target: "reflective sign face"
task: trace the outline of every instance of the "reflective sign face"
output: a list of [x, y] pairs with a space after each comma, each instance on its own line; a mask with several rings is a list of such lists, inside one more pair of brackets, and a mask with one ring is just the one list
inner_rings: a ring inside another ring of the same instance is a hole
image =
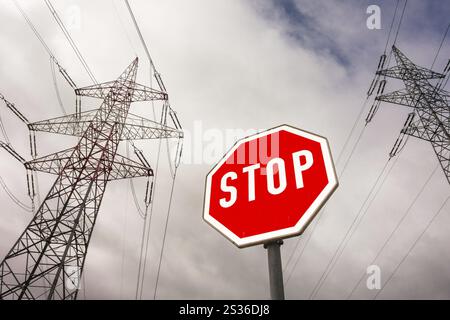
[[204, 209], [204, 219], [240, 248], [265, 242], [275, 239], [293, 236], [301, 234], [323, 204], [338, 185], [327, 141], [322, 137], [288, 126], [284, 125], [239, 141], [211, 171], [207, 176]]

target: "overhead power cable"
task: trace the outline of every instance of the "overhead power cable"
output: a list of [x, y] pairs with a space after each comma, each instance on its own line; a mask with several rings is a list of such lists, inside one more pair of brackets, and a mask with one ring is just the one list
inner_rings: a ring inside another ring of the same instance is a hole
[[54, 57], [54, 56], [52, 52], [37, 30], [34, 25], [29, 18], [25, 12], [16, 0], [13, 0], [13, 2], [23, 17], [26, 21], [29, 26], [32, 30], [47, 52], [50, 56], [50, 57]]
[[396, 6], [394, 11], [393, 18], [392, 18], [389, 30], [388, 35], [385, 46], [384, 50], [384, 54], [386, 54], [387, 49], [393, 27], [397, 13], [397, 12], [399, 5], [400, 0], [397, 0], [396, 2]]
[[[379, 179], [377, 179], [375, 183], [363, 202], [360, 207], [358, 211], [352, 224], [348, 230], [346, 237], [343, 238], [334, 255], [333, 258], [328, 265], [328, 272], [326, 269], [324, 272], [325, 276], [324, 276], [313, 297], [314, 298], [325, 282], [328, 277], [331, 273], [336, 265], [338, 260], [340, 259], [349, 242], [353, 236], [368, 212], [377, 196], [383, 187], [392, 170], [396, 165], [400, 158], [399, 154], [403, 149], [406, 143], [409, 138], [409, 135], [405, 142], [402, 146], [397, 152], [397, 156], [380, 183], [379, 183], [377, 188], [375, 188], [377, 184]], [[385, 170], [383, 169], [380, 175], [381, 177]]]
[[[450, 23], [445, 32], [438, 48], [432, 63], [430, 69], [433, 67], [436, 61], [447, 35], [450, 25]], [[364, 276], [364, 273], [361, 279], [360, 277], [360, 279], [356, 285], [352, 290], [348, 297], [349, 299], [358, 286]], [[398, 226], [399, 228], [400, 224], [405, 220], [403, 219], [401, 219]], [[406, 140], [405, 142], [401, 148], [403, 148], [406, 144]], [[387, 242], [384, 243], [386, 244], [389, 242], [390, 238], [388, 238]], [[438, 166], [436, 166], [435, 170], [437, 170]], [[435, 171], [434, 170], [432, 174], [434, 174]], [[393, 231], [395, 232], [397, 228]], [[430, 178], [428, 179], [431, 179], [431, 175]], [[416, 106], [417, 108], [417, 103]], [[408, 138], [410, 137], [409, 135]]]
[[[361, 119], [368, 102], [371, 94], [369, 89], [367, 96], [356, 118], [340, 152], [337, 158], [336, 165], [337, 167], [339, 165], [356, 128]], [[324, 214], [326, 206], [324, 207], [318, 215], [317, 220], [312, 229], [299, 255], [294, 263], [294, 267], [289, 275], [286, 279], [287, 284], [292, 274], [293, 270], [302, 256], [320, 220]], [[361, 131], [357, 139], [352, 148], [352, 150], [346, 161], [340, 174], [341, 177], [346, 169], [361, 139], [364, 132], [365, 126]], [[400, 0], [396, 0], [396, 5], [393, 16], [391, 21], [389, 30], [385, 45], [384, 56], [385, 56], [390, 39], [394, 23], [396, 18]], [[293, 257], [299, 246], [300, 242], [302, 242], [303, 237], [299, 237], [293, 251], [289, 254], [288, 262], [285, 267], [286, 270], [289, 266], [289, 263], [292, 261]], [[389, 66], [391, 55], [390, 53], [387, 65]], [[378, 70], [380, 68], [381, 58], [378, 66]], [[398, 35], [398, 29], [397, 32]]]
[[117, 6], [115, 2], [115, 0], [111, 0], [112, 3], [117, 17], [120, 23], [121, 28], [133, 52], [136, 57], [138, 56], [137, 51], [126, 28], [123, 20], [120, 14]]
[[58, 25], [71, 46], [80, 62], [92, 81], [96, 84], [98, 84], [98, 82], [86, 62], [86, 61], [81, 53], [78, 48], [64, 24], [60, 18], [57, 12], [50, 1], [51, 0], [44, 0], [49, 10], [53, 16]]
[[[151, 225], [153, 213], [154, 202], [152, 198], [149, 211], [145, 216], [141, 244], [141, 251], [139, 260], [138, 277], [136, 289], [136, 299], [142, 299], [144, 288], [144, 283], [148, 254], [149, 243], [151, 231]], [[152, 72], [155, 72], [155, 76], [157, 73], [156, 68], [150, 55], [149, 50], [146, 44], [129, 2], [125, 0], [125, 3], [139, 37], [142, 45], [146, 53], [150, 66], [150, 87], [152, 82]], [[158, 147], [156, 164], [154, 176], [154, 191], [152, 197], [153, 197], [156, 192], [158, 172], [159, 170], [159, 164], [161, 148], [161, 138], [158, 141]], [[154, 120], [156, 120], [154, 105], [152, 103], [152, 107]]]
[[[142, 272], [145, 256], [146, 258], [145, 245], [145, 238], [147, 234], [151, 231], [146, 229], [149, 228], [150, 230], [152, 214], [151, 210], [149, 215], [148, 207], [149, 208], [147, 205], [145, 212], [143, 224], [143, 228], [141, 237], [140, 252], [138, 269], [138, 273], [136, 289], [135, 298], [136, 300], [140, 297], [142, 296], [143, 287], [142, 282], [143, 284], [143, 279], [145, 275], [146, 274]], [[149, 223], [147, 223], [147, 218], [149, 221]]]
[[[326, 207], [325, 205], [319, 213], [315, 224], [312, 228], [310, 233], [299, 255], [294, 262], [294, 266], [291, 270], [291, 272], [287, 278], [285, 284], [287, 284], [291, 277], [294, 270], [302, 256], [306, 248], [320, 221], [324, 215], [326, 211]], [[366, 99], [354, 123], [350, 132], [345, 141], [344, 146], [339, 155], [336, 163], [336, 167], [341, 162], [343, 154], [357, 126], [357, 123], [361, 120], [362, 116], [367, 104], [368, 99]], [[361, 130], [355, 142], [354, 143], [350, 153], [347, 158], [341, 171], [338, 176], [339, 179], [341, 179], [354, 155], [357, 148], [361, 140], [364, 133], [366, 127], [364, 126]], [[300, 236], [294, 249], [291, 253], [288, 259], [288, 262], [291, 261], [302, 239]], [[284, 268], [287, 269], [288, 265]]]
[[[141, 246], [145, 246], [145, 250], [143, 251], [144, 255], [139, 258], [140, 267], [142, 263], [142, 271], [138, 275], [138, 279], [137, 294], [139, 297], [139, 299], [142, 299], [144, 290], [144, 282], [147, 263], [148, 255], [149, 242], [151, 231], [151, 226], [153, 214], [154, 202], [154, 193], [153, 193], [150, 205], [150, 212], [146, 214], [146, 218], [144, 222], [144, 229], [142, 239]], [[159, 167], [159, 158], [161, 145], [161, 140], [159, 140], [158, 147], [158, 154], [156, 166], [154, 179], [155, 185], [155, 191], [156, 187], [156, 183], [158, 175]], [[148, 227], [146, 227], [147, 223], [147, 216], [148, 218]], [[147, 234], [145, 236], [145, 230], [147, 230]], [[137, 295], [135, 299], [138, 299]]]
[[[0, 177], [0, 184], [5, 192], [12, 201], [18, 206], [24, 210], [29, 212], [33, 212], [33, 208], [31, 205], [31, 207], [22, 202], [11, 190], [7, 185], [1, 175]], [[0, 128], [6, 142], [6, 145], [12, 148], [11, 145], [7, 132], [5, 126], [4, 128], [3, 120], [0, 113]], [[7, 101], [5, 97], [0, 93], [0, 100], [3, 100], [6, 105], [14, 112], [15, 108], [9, 101]], [[3, 145], [3, 142], [0, 142], [0, 145]], [[17, 160], [21, 161], [21, 158]]]
[[161, 268], [163, 258], [164, 248], [165, 250], [166, 237], [168, 229], [169, 218], [170, 216], [173, 197], [175, 184], [175, 180], [177, 172], [178, 167], [176, 166], [174, 169], [174, 174], [172, 182], [169, 200], [169, 205], [167, 211], [165, 223], [164, 228], [162, 245], [161, 246], [158, 265], [156, 279], [156, 283], [155, 283], [153, 299], [155, 300], [157, 296], [158, 288], [159, 281]]
[[[346, 240], [350, 235], [353, 228], [359, 219], [361, 214], [360, 210], [354, 217], [351, 223], [344, 236], [341, 240], [333, 255], [322, 274], [319, 280], [313, 289], [310, 294], [309, 299], [313, 299], [316, 296], [323, 284], [331, 270], [340, 252], [343, 248], [344, 244]], [[370, 197], [370, 196], [374, 191], [380, 180], [387, 169], [389, 164], [389, 159], [384, 165], [381, 170], [371, 188], [362, 205], [362, 208], [366, 204]]]
[[[371, 207], [385, 183], [391, 172], [396, 165], [400, 157], [399, 155], [390, 167], [386, 174], [384, 176], [381, 182], [378, 186], [375, 192], [370, 199], [371, 194], [370, 191], [365, 200], [361, 205], [356, 216], [359, 217], [357, 222], [353, 230], [347, 238], [342, 249], [338, 255], [329, 273], [331, 273], [332, 269], [335, 265], [338, 259], [339, 259], [347, 245], [350, 239], [353, 235], [356, 230]], [[291, 271], [287, 278], [286, 283], [288, 282], [292, 275], [294, 270], [292, 268]], [[305, 245], [308, 243], [312, 235], [310, 234]], [[304, 251], [304, 247], [300, 253], [303, 254]], [[316, 226], [314, 226], [312, 231], [314, 231]], [[293, 267], [298, 263], [298, 259]]]
[[[306, 239], [302, 248], [293, 265], [284, 282], [284, 285], [287, 286], [292, 276], [296, 269], [296, 268], [304, 253], [322, 217], [326, 211], [326, 208], [324, 207], [321, 212], [319, 212], [315, 222], [313, 226], [309, 229], [307, 229], [308, 235]], [[285, 267], [285, 270], [288, 270], [289, 262], [291, 261], [295, 254], [301, 242], [299, 237], [299, 239], [295, 247], [291, 254]]]
[[449, 200], [450, 196], [445, 199], [445, 200], [438, 210], [435, 213], [429, 221], [425, 228], [424, 229], [416, 239], [413, 243], [409, 249], [400, 261], [396, 266], [381, 288], [376, 294], [373, 299], [377, 299], [377, 298], [383, 291], [395, 275], [399, 269], [423, 237], [435, 220], [439, 215]]
[[63, 103], [59, 89], [57, 82], [54, 64], [54, 60], [52, 59], [50, 59], [50, 63], [52, 75], [53, 82], [57, 98], [59, 106], [61, 110], [64, 115], [67, 115], [67, 113], [64, 107]]
[[[1, 114], [0, 112], [0, 129], [5, 140], [8, 145], [10, 144], [9, 136], [8, 135], [5, 127], [3, 121]], [[0, 100], [6, 101], [2, 94], [0, 94]]]
[[445, 31], [439, 46], [432, 63], [430, 68], [431, 70], [434, 66], [436, 62], [440, 52], [442, 48], [448, 33], [450, 28], [450, 24], [449, 24], [446, 29], [446, 31]]
[[[136, 208], [139, 215], [142, 219], [145, 219], [146, 215], [145, 209], [143, 210], [140, 205], [138, 200], [134, 184], [132, 179], [128, 182], [130, 182], [130, 187], [134, 203]], [[135, 151], [136, 153], [136, 147], [132, 141], [127, 140], [126, 143], [126, 155], [129, 159], [130, 157], [129, 144], [131, 143], [133, 148]]]
[[124, 291], [125, 266], [126, 254], [126, 239], [127, 241], [126, 233], [128, 225], [128, 218], [129, 198], [129, 194], [127, 191], [126, 195], [125, 204], [125, 210], [123, 210], [122, 221], [123, 221], [122, 238], [122, 249], [121, 265], [120, 280], [120, 299], [124, 299], [123, 291]]
[[[450, 59], [449, 59], [446, 66], [445, 67], [443, 72], [444, 76], [444, 78], [438, 79], [440, 80], [436, 83], [434, 91], [436, 92], [440, 90], [444, 90], [448, 82], [450, 74]], [[432, 65], [430, 69], [432, 69], [436, 61], [445, 41], [450, 28], [450, 23], [447, 27], [439, 46], [439, 47], [433, 60], [433, 61]]]
[[[148, 212], [148, 206], [144, 216], [141, 244], [136, 290], [136, 299], [142, 299], [144, 288], [144, 283], [150, 236], [151, 232], [151, 227], [153, 212], [153, 199], [151, 199], [150, 210]], [[132, 20], [135, 28], [150, 64], [150, 80], [150, 87], [152, 87], [152, 74], [156, 69], [145, 41], [130, 5], [128, 1], [124, 1]], [[161, 145], [161, 141], [159, 138], [158, 145], [157, 160], [154, 181], [154, 191], [156, 191]], [[137, 203], [134, 189], [134, 182], [130, 180], [130, 187], [132, 190], [135, 204], [139, 212], [142, 211]], [[156, 120], [156, 116], [154, 104], [152, 100], [152, 106], [153, 120]], [[128, 40], [136, 53], [131, 41], [127, 34]], [[122, 26], [126, 33], [125, 27], [122, 25]]]
[[1, 176], [0, 177], [0, 184], [5, 192], [12, 201], [18, 206], [24, 210], [28, 212], [32, 212], [32, 207], [31, 207], [27, 205], [17, 198], [14, 194], [8, 187]]
[[[158, 84], [161, 91], [166, 92], [166, 90], [162, 82], [160, 75], [157, 70], [155, 64], [154, 64], [147, 45], [140, 29], [133, 11], [130, 5], [128, 0], [124, 0], [126, 5], [129, 13], [131, 17], [136, 31], [140, 39], [142, 46], [143, 47], [150, 65], [149, 72], [150, 87], [152, 87], [153, 72]], [[155, 110], [154, 101], [152, 100], [152, 104], [153, 120], [156, 121], [156, 114]]]
[[[319, 223], [326, 211], [326, 207], [325, 205], [316, 218], [317, 220], [312, 228], [310, 233], [299, 255], [294, 262], [294, 266], [291, 270], [291, 274], [286, 278], [285, 284], [287, 284], [292, 275], [292, 273], [299, 261], [305, 251], [306, 248]], [[367, 105], [368, 97], [366, 99], [347, 137], [343, 147], [341, 150], [336, 163], [337, 167], [342, 160], [342, 157], [347, 146], [356, 128], [358, 123], [361, 119], [364, 111]], [[346, 159], [343, 167], [341, 171], [338, 175], [338, 178], [341, 179], [354, 155], [357, 148], [361, 140], [364, 133], [366, 127], [363, 127], [354, 143], [349, 155]], [[295, 246], [288, 259], [288, 262], [285, 267], [285, 270], [287, 270], [289, 262], [292, 261], [294, 255], [300, 243], [303, 238], [299, 237]]]
[[[126, 29], [116, 4], [115, 0], [111, 0], [113, 6], [117, 17], [120, 23], [123, 33], [127, 39], [129, 43], [129, 44], [133, 51], [135, 56], [138, 57], [137, 52]], [[138, 201], [135, 189], [135, 187], [133, 179], [129, 179], [129, 185], [128, 185], [131, 190], [132, 195], [135, 206], [138, 212], [142, 219], [145, 219], [146, 213], [141, 208]], [[126, 144], [126, 149], [127, 157], [131, 156], [130, 155], [129, 150], [129, 141], [127, 141]], [[133, 148], [135, 148], [134, 144], [133, 143]]]
[[34, 25], [31, 20], [16, 0], [13, 0], [14, 4], [25, 20], [30, 28], [33, 32], [44, 48], [50, 57], [53, 61], [58, 67], [59, 71], [72, 88], [74, 89], [77, 87], [73, 80], [70, 77], [66, 71], [60, 64], [47, 44]]
[[[386, 239], [369, 265], [375, 264], [378, 259], [381, 255], [384, 250], [390, 242], [395, 234], [408, 216], [411, 210], [427, 186], [431, 180], [435, 173], [439, 167], [437, 164], [433, 170], [424, 183], [408, 207], [399, 220], [394, 228]], [[347, 297], [347, 299], [350, 299], [364, 278], [365, 274], [364, 272], [355, 285], [350, 293]]]
[[[346, 238], [352, 234], [352, 228], [355, 224], [361, 215], [362, 211], [360, 211], [356, 216], [339, 245], [336, 249], [331, 259], [328, 263], [326, 268], [322, 274], [319, 280], [314, 287], [310, 295], [310, 298], [314, 298], [317, 294], [336, 262], [338, 258], [342, 252], [342, 248], [345, 248]], [[396, 35], [394, 39], [394, 45], [396, 43], [403, 19], [407, 3], [407, 0], [405, 2], [399, 22], [397, 28]], [[377, 185], [379, 180], [386, 169], [389, 159], [369, 193], [367, 197], [365, 203], [367, 201], [375, 190], [375, 186]], [[366, 120], [366, 126], [371, 120], [373, 116], [376, 112], [378, 108], [378, 104], [374, 104], [371, 109], [368, 117]], [[382, 81], [378, 90], [377, 94], [381, 94], [384, 89], [385, 83], [385, 76]], [[392, 51], [391, 50], [389, 57], [387, 65], [389, 66]], [[364, 131], [362, 130], [358, 139], [360, 139]], [[389, 33], [386, 45], [389, 42], [390, 34]], [[347, 162], [344, 166], [344, 170], [347, 166]], [[380, 68], [381, 59], [378, 68], [379, 70]], [[394, 13], [393, 20], [396, 18]], [[353, 231], [356, 231], [356, 227]], [[365, 204], [363, 202], [363, 207]]]
[[[317, 215], [316, 220], [314, 224], [310, 229], [310, 231], [300, 252], [295, 261], [293, 260], [294, 255], [303, 239], [303, 237], [299, 237], [295, 246], [290, 255], [284, 268], [285, 272], [289, 267], [290, 262], [294, 261], [294, 264], [291, 270], [285, 281], [285, 286], [288, 283], [296, 267], [311, 239], [321, 219], [324, 215], [326, 211], [326, 204]], [[368, 98], [367, 98], [364, 103], [358, 115], [353, 124], [352, 128], [347, 137], [343, 147], [340, 152], [337, 159], [336, 166], [338, 166], [342, 159], [342, 155], [343, 155], [358, 123], [360, 121], [364, 111], [367, 104]], [[350, 154], [345, 163], [348, 164], [354, 153], [357, 147], [360, 142], [362, 134], [364, 130], [363, 128], [358, 138], [353, 146]], [[339, 176], [340, 178], [345, 171], [348, 165], [345, 165]]]
[[[145, 41], [136, 19], [128, 0], [124, 0], [142, 44], [151, 67], [150, 72], [150, 84], [151, 86], [152, 70], [161, 91], [167, 92], [161, 77], [156, 68], [151, 57], [148, 47]], [[154, 293], [154, 298], [156, 298], [158, 284], [161, 265], [164, 249], [169, 218], [176, 176], [176, 166], [172, 175], [172, 181], [171, 194], [169, 200], [168, 212], [167, 212], [162, 244], [159, 258], [157, 275]], [[141, 300], [143, 295], [145, 272], [146, 268], [151, 226], [151, 219], [149, 219], [149, 225], [147, 229], [147, 235], [145, 245], [146, 246], [144, 260], [143, 264], [142, 275], [139, 283], [139, 274], [138, 277], [138, 281], [139, 285], [136, 291], [138, 293]], [[161, 138], [158, 142], [158, 147], [156, 167], [155, 176], [154, 175], [155, 191], [156, 189], [161, 147]], [[168, 103], [163, 107], [161, 124], [165, 124], [165, 120], [164, 112], [167, 112], [171, 109]], [[152, 215], [154, 201], [152, 201], [150, 205], [150, 218]], [[153, 104], [152, 106], [155, 120], [156, 120], [156, 116]], [[180, 157], [181, 155], [181, 149], [180, 151]]]
[[151, 57], [148, 47], [144, 39], [138, 24], [136, 20], [135, 16], [132, 10], [128, 0], [125, 0], [126, 5], [128, 9], [130, 15], [134, 24], [134, 25], [139, 37], [148, 59], [152, 69], [156, 72], [156, 68]]
[[405, 0], [405, 1], [402, 12], [400, 18], [396, 33], [394, 40], [394, 45], [396, 44], [399, 33], [399, 31], [400, 31], [404, 16], [406, 7], [407, 7], [408, 0]]
[[369, 96], [367, 96], [362, 106], [359, 111], [358, 115], [357, 115], [350, 131], [348, 134], [343, 146], [337, 158], [336, 163], [337, 167], [340, 163], [342, 159], [342, 157], [344, 153], [347, 148], [348, 144], [350, 141], [358, 124], [359, 123], [366, 108], [367, 104], [369, 100]]

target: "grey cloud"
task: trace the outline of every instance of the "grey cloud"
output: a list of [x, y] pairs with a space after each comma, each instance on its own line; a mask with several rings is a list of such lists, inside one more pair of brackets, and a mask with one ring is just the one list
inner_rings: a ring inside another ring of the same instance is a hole
[[[336, 158], [363, 102], [386, 37], [386, 25], [393, 11], [392, 4], [382, 3], [384, 26], [382, 31], [369, 31], [364, 27], [366, 5], [350, 1], [296, 1], [296, 7], [309, 17], [316, 36], [303, 43], [290, 36], [290, 32], [305, 30], [300, 22], [292, 23], [272, 1], [133, 1], [132, 5], [156, 64], [163, 76], [171, 97], [171, 102], [186, 129], [191, 131], [195, 120], [201, 120], [204, 128], [267, 128], [286, 123], [327, 136]], [[239, 250], [201, 220], [204, 178], [211, 166], [182, 164], [177, 178], [157, 298], [232, 299], [268, 298], [268, 280], [265, 250], [261, 247]], [[373, 122], [368, 126], [344, 176], [286, 289], [289, 299], [307, 298], [368, 192], [399, 132], [408, 111], [398, 106], [382, 105]], [[317, 298], [344, 298], [406, 208], [437, 162], [429, 144], [410, 139], [400, 159], [354, 237]], [[126, 182], [109, 184], [89, 251], [86, 269], [86, 298], [134, 298], [142, 221], [137, 214]], [[10, 2], [1, 0], [0, 91], [33, 120], [60, 115], [51, 78], [48, 57]], [[82, 16], [81, 29], [71, 32], [99, 82], [116, 78], [137, 53], [140, 57], [139, 82], [148, 84], [148, 64], [122, 1], [115, 2], [132, 43], [128, 41], [111, 1], [57, 1], [54, 6], [62, 12], [70, 5], [80, 6]], [[444, 246], [448, 237], [443, 223], [430, 228], [428, 235], [386, 289], [382, 298], [450, 298], [444, 266], [450, 257]], [[415, 214], [426, 213], [420, 220], [407, 220], [404, 229], [395, 239], [380, 261], [382, 275], [387, 275], [449, 192], [447, 183], [439, 170], [414, 209]], [[405, 24], [400, 34], [401, 49], [420, 64], [429, 65], [442, 35], [433, 24], [421, 23], [430, 19], [422, 1], [410, 1]], [[20, 1], [62, 64], [80, 86], [89, 84], [89, 80], [43, 4]], [[168, 200], [170, 181], [165, 152], [163, 149], [152, 228], [144, 297], [151, 299]], [[3, 256], [23, 229], [29, 217], [14, 206], [4, 194], [0, 192], [0, 256]], [[25, 199], [25, 172], [3, 151], [0, 156], [0, 173], [16, 192]], [[26, 130], [2, 108], [1, 113], [15, 146], [23, 155], [28, 153]], [[42, 134], [38, 136], [40, 153], [44, 154], [74, 143], [74, 140]], [[157, 142], [140, 143], [153, 166], [156, 162]], [[73, 95], [59, 79], [66, 108], [73, 111]], [[283, 247], [283, 258], [285, 262], [297, 241], [289, 238]], [[151, 116], [150, 105], [136, 105], [132, 112]], [[361, 286], [354, 298], [371, 298], [373, 294]], [[443, 49], [437, 66], [441, 67], [450, 49], [448, 43]], [[42, 197], [51, 178], [42, 176]], [[144, 182], [137, 181], [138, 196], [143, 197]], [[412, 28], [413, 21], [424, 26], [420, 31]], [[346, 58], [346, 64], [336, 57], [336, 53]], [[98, 101], [92, 100], [87, 105], [94, 107]], [[122, 268], [123, 248], [126, 254]]]

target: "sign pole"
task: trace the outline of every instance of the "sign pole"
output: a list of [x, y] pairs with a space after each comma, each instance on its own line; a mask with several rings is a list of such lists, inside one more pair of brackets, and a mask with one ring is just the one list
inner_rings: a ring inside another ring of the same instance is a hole
[[269, 277], [270, 283], [270, 292], [272, 300], [285, 300], [282, 267], [280, 248], [283, 243], [282, 239], [277, 241], [271, 242], [264, 244], [264, 248], [267, 248], [268, 258]]

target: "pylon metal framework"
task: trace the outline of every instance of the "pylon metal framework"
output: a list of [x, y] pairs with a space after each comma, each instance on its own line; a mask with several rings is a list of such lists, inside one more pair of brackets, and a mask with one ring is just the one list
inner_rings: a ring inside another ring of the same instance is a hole
[[[378, 79], [373, 83], [369, 92], [373, 92], [379, 78], [392, 78], [402, 80], [405, 86], [404, 89], [394, 91], [390, 93], [383, 94], [384, 88], [386, 84], [386, 80], [379, 81], [378, 92], [373, 105], [365, 122], [371, 121], [381, 102], [386, 102], [409, 107], [413, 109], [407, 118], [396, 142], [390, 153], [394, 157], [403, 145], [405, 136], [409, 136], [421, 139], [430, 142], [448, 181], [450, 184], [450, 105], [449, 103], [450, 93], [443, 89], [443, 83], [450, 70], [450, 59], [442, 74], [415, 64], [409, 59], [394, 45], [392, 51], [396, 62], [395, 66], [389, 68], [383, 69], [384, 62], [386, 58], [385, 56], [380, 59], [379, 69], [376, 73]], [[437, 83], [434, 85], [429, 82], [434, 79], [438, 79]]]
[[[40, 131], [81, 137], [78, 143], [75, 147], [26, 162], [10, 148], [9, 152], [26, 166], [27, 171], [39, 171], [59, 175], [29, 224], [0, 264], [0, 299], [76, 299], [78, 292], [78, 286], [73, 284], [82, 274], [88, 248], [93, 230], [108, 182], [121, 179], [153, 176], [153, 170], [143, 156], [138, 154], [139, 162], [117, 154], [119, 143], [124, 140], [182, 138], [183, 133], [175, 114], [169, 106], [167, 93], [135, 83], [138, 66], [137, 57], [116, 80], [75, 90], [77, 96], [76, 113], [67, 116], [31, 123], [25, 118], [27, 124], [31, 132]], [[155, 100], [164, 101], [160, 123], [129, 113], [131, 103], [139, 101], [152, 101]], [[92, 111], [81, 112], [81, 96], [104, 99], [100, 108]], [[32, 155], [36, 155], [35, 137], [30, 135]], [[173, 127], [167, 125], [166, 116], [168, 112], [174, 120]], [[29, 180], [29, 193], [34, 194], [33, 185]], [[151, 195], [146, 194], [146, 199], [150, 199]], [[30, 181], [33, 175], [27, 175]]]

